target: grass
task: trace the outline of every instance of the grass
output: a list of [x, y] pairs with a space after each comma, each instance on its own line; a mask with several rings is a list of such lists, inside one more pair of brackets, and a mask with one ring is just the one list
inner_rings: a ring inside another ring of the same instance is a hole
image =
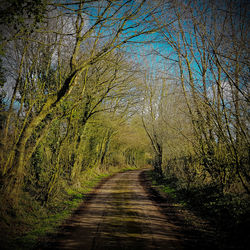
[[0, 241], [1, 249], [13, 249], [17, 250], [34, 249], [40, 240], [44, 240], [48, 234], [56, 233], [57, 229], [79, 206], [83, 202], [87, 196], [103, 179], [116, 173], [136, 169], [135, 167], [122, 167], [124, 168], [114, 167], [107, 170], [96, 168], [89, 169], [85, 171], [81, 178], [81, 186], [77, 188], [67, 187], [62, 193], [58, 194], [54, 201], [44, 206], [43, 206], [38, 202], [30, 197], [27, 193], [23, 193], [20, 205], [16, 210], [10, 210], [6, 209], [7, 213], [1, 214], [0, 233]]

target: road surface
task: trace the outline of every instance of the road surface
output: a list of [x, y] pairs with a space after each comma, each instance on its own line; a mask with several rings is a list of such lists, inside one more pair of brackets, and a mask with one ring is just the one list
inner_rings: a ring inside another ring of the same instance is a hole
[[50, 247], [50, 249], [71, 249], [94, 250], [110, 250], [117, 249], [121, 250], [174, 249], [182, 249], [181, 241], [182, 237], [178, 226], [170, 223], [166, 214], [163, 214], [160, 207], [151, 199], [149, 194], [145, 190], [142, 184], [141, 177], [143, 170], [136, 170], [117, 174], [108, 180], [96, 190], [92, 198], [84, 205], [77, 212], [67, 223], [55, 241]]

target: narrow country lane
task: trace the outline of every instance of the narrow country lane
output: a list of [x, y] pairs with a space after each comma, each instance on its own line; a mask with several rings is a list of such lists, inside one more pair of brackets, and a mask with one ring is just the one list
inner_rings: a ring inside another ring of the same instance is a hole
[[75, 216], [69, 221], [56, 241], [52, 244], [51, 249], [76, 249], [91, 250], [104, 249], [108, 250], [117, 249], [137, 250], [142, 249], [182, 249], [180, 242], [181, 235], [173, 224], [169, 223], [167, 217], [162, 214], [160, 210], [148, 196], [141, 184], [139, 177], [143, 170], [137, 170], [117, 174], [104, 183], [96, 192], [93, 198], [89, 200], [87, 205], [80, 208]]

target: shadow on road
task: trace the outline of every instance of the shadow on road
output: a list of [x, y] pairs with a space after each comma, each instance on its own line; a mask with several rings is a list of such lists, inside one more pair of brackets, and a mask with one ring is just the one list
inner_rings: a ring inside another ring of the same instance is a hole
[[152, 189], [144, 171], [140, 170], [117, 174], [101, 185], [77, 211], [65, 223], [60, 229], [58, 235], [50, 240], [47, 244], [38, 249], [73, 249], [96, 250], [123, 249], [131, 250], [164, 249], [190, 249], [190, 242], [194, 243], [197, 239], [197, 234], [193, 237], [183, 229], [183, 222], [179, 217], [172, 204], [164, 199], [156, 190]]

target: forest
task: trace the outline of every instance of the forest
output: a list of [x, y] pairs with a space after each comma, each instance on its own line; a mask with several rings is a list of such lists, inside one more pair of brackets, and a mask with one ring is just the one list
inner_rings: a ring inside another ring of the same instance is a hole
[[116, 172], [126, 168], [138, 168], [153, 167], [156, 177], [172, 183], [177, 191], [182, 192], [201, 209], [201, 202], [212, 216], [225, 216], [225, 226], [230, 222], [244, 231], [250, 216], [249, 205], [250, 183], [249, 92], [249, 5], [247, 0], [194, 0], [154, 0], [11, 0], [1, 1], [0, 12], [0, 212], [1, 224], [0, 229], [15, 235], [26, 229], [24, 217], [39, 213], [48, 214], [73, 193], [77, 195], [94, 176]]

